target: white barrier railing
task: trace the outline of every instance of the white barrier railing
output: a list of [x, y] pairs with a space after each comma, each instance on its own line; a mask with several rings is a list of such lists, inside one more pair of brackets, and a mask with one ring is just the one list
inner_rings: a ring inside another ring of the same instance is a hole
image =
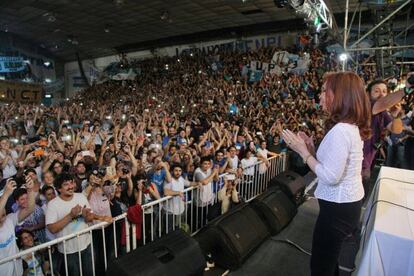
[[[203, 192], [198, 186], [186, 188], [183, 192], [183, 199], [176, 196], [166, 196], [158, 200], [142, 205], [143, 214], [142, 231], [142, 245], [150, 242], [179, 227], [193, 235], [199, 231], [209, 220], [221, 214], [220, 202], [218, 192], [228, 181], [233, 181], [239, 197], [243, 201], [249, 202], [266, 190], [269, 181], [280, 173], [286, 170], [287, 161], [285, 153], [275, 157], [268, 158], [268, 167], [262, 161], [243, 169], [243, 174], [233, 179], [228, 173], [220, 175], [219, 180], [212, 183], [213, 197], [204, 203], [201, 197]], [[91, 242], [90, 247], [92, 275], [96, 275], [96, 261], [94, 252], [93, 231], [100, 230], [102, 234], [103, 266], [107, 269], [107, 262], [111, 256], [117, 258], [123, 251], [128, 252], [137, 248], [136, 231], [136, 224], [129, 223], [126, 213], [114, 218], [111, 224], [104, 222], [91, 226], [86, 229], [22, 251], [15, 255], [0, 260], [0, 266], [12, 261], [16, 272], [19, 259], [31, 256], [32, 264], [36, 265], [36, 254], [47, 249], [47, 253], [51, 275], [55, 276], [54, 261], [54, 252], [58, 244], [63, 243], [64, 251], [63, 257], [64, 261], [64, 272], [69, 276], [67, 256], [65, 244], [69, 239], [77, 238], [79, 247], [79, 239], [81, 235], [89, 233]], [[117, 227], [121, 222], [125, 226], [125, 248], [121, 247], [120, 240], [117, 239]], [[106, 242], [105, 229], [109, 229], [112, 226], [113, 247], [110, 253]], [[81, 252], [78, 252], [79, 269], [80, 275], [89, 275], [82, 271], [82, 261]], [[33, 267], [33, 274], [37, 275], [37, 267]], [[178, 212], [170, 209], [178, 206]]]

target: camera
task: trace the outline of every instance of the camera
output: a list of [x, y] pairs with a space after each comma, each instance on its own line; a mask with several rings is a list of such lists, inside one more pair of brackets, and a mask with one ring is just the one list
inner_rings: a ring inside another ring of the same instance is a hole
[[128, 168], [123, 168], [122, 170], [123, 174], [128, 174], [130, 172]]

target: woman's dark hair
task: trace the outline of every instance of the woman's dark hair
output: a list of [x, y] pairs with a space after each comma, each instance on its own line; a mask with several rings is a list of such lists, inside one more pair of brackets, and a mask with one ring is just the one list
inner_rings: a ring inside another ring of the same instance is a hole
[[331, 72], [325, 74], [323, 79], [325, 84], [326, 96], [328, 98], [330, 92], [333, 98], [331, 103], [328, 107], [329, 117], [326, 123], [327, 129], [330, 129], [339, 122], [353, 124], [358, 126], [361, 138], [364, 140], [368, 139], [371, 135], [371, 107], [369, 97], [364, 90], [364, 81], [359, 76], [352, 72]]
[[27, 190], [24, 188], [18, 188], [18, 190], [17, 188], [13, 194], [14, 199], [17, 201], [19, 198], [25, 194], [27, 194]]
[[41, 194], [44, 195], [45, 195], [48, 190], [53, 190], [54, 192], [54, 187], [52, 186], [44, 185], [41, 190]]
[[22, 235], [26, 233], [32, 236], [33, 240], [35, 240], [35, 235], [30, 230], [26, 229], [21, 229], [17, 234], [17, 238], [18, 238], [17, 242], [19, 246], [19, 248], [22, 248], [23, 246], [23, 242]]

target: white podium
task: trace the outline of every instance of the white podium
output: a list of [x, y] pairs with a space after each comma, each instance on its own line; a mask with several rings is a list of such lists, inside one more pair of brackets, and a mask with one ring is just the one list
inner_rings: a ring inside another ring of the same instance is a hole
[[414, 209], [414, 171], [398, 169], [387, 167], [382, 167], [378, 176], [377, 185], [370, 198], [364, 215], [363, 226], [363, 234], [358, 259], [357, 269], [354, 275], [363, 276], [414, 276], [414, 211], [406, 208]]

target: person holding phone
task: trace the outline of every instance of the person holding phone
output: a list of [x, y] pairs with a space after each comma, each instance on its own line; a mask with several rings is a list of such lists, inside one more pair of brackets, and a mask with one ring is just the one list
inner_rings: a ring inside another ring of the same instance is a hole
[[[17, 213], [11, 213], [6, 215], [5, 207], [9, 197], [12, 195], [17, 186], [15, 181], [9, 177], [3, 190], [3, 194], [0, 198], [0, 243], [2, 246], [0, 252], [0, 259], [3, 259], [9, 256], [13, 256], [19, 252], [16, 241], [15, 228], [18, 224], [26, 219], [34, 211], [35, 205], [35, 194], [33, 191], [33, 182], [30, 178], [26, 178], [26, 183], [25, 185], [28, 192], [28, 204], [27, 208], [19, 210]], [[5, 263], [0, 265], [0, 275], [22, 275], [23, 273], [21, 259], [17, 259], [15, 266], [13, 261]]]
[[325, 73], [320, 102], [322, 107], [329, 115], [326, 125], [327, 132], [316, 153], [312, 139], [302, 132], [294, 133], [289, 130], [280, 131], [284, 140], [291, 149], [299, 154], [312, 171], [317, 175], [319, 181], [314, 195], [319, 200], [320, 212], [315, 225], [313, 236], [311, 264], [311, 276], [338, 275], [338, 259], [344, 239], [353, 234], [358, 228], [364, 190], [362, 183], [363, 140], [368, 139], [371, 134], [370, 124], [371, 114], [371, 109], [368, 96], [365, 92], [363, 80], [352, 72]]

